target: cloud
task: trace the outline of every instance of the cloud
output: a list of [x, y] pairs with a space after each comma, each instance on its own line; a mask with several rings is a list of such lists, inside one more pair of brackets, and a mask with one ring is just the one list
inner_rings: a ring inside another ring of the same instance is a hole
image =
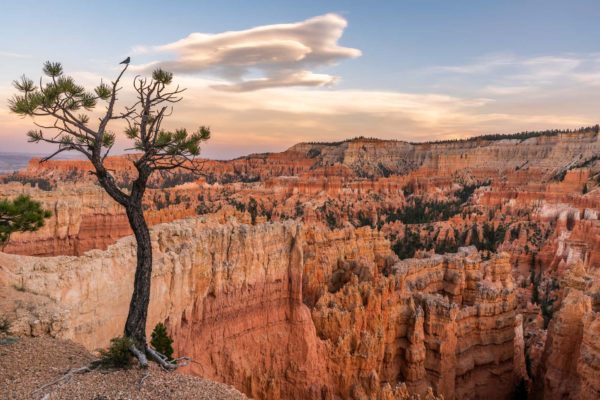
[[487, 74], [492, 75], [501, 75], [525, 81], [544, 81], [565, 75], [571, 73], [588, 60], [583, 58], [554, 56], [520, 57], [508, 54], [502, 54], [500, 55], [490, 55], [478, 58], [473, 62], [460, 65], [433, 67], [431, 70], [435, 72], [444, 72], [456, 74], [472, 75], [474, 74], [483, 75]]
[[312, 73], [313, 69], [334, 64], [340, 60], [359, 57], [362, 52], [357, 49], [339, 46], [338, 42], [347, 25], [347, 20], [336, 14], [326, 14], [295, 23], [268, 25], [240, 31], [232, 31], [215, 34], [195, 33], [175, 42], [155, 47], [137, 47], [133, 49], [137, 54], [152, 53], [176, 55], [174, 59], [152, 62], [148, 64], [135, 66], [139, 70], [148, 70], [158, 66], [174, 72], [191, 73], [211, 73], [227, 81], [214, 87], [220, 90], [242, 92], [274, 87], [307, 86], [317, 87], [331, 85], [339, 79], [333, 75]]
[[577, 81], [582, 83], [585, 84], [593, 86], [600, 86], [600, 70], [593, 72], [575, 74], [574, 77]]
[[30, 58], [31, 56], [29, 55], [17, 53], [12, 52], [0, 51], [0, 58]]
[[[442, 66], [431, 67], [427, 70], [431, 81], [443, 82], [443, 86], [438, 86], [436, 90], [442, 90], [453, 93], [460, 93], [465, 96], [489, 96], [496, 99], [514, 99], [528, 96], [532, 98], [551, 97], [558, 96], [560, 92], [571, 91], [577, 88], [582, 91], [585, 86], [600, 86], [600, 58], [596, 53], [586, 54], [549, 55], [526, 57], [507, 54], [483, 56], [462, 65]], [[436, 76], [431, 80], [432, 73]]]
[[533, 91], [536, 87], [524, 85], [520, 86], [515, 86], [493, 85], [489, 85], [483, 88], [483, 90], [486, 93], [493, 95], [507, 96], [527, 93]]
[[500, 68], [514, 65], [516, 62], [515, 56], [508, 54], [494, 54], [478, 58], [473, 62], [461, 65], [441, 66], [436, 66], [429, 69], [435, 72], [446, 72], [458, 74], [484, 74]]

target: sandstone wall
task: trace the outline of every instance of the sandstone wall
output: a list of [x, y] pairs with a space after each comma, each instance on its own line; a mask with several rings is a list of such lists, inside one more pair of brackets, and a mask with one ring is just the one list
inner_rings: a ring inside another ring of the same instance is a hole
[[[484, 263], [468, 248], [459, 254], [399, 262], [390, 259], [389, 246], [379, 234], [368, 229], [322, 233], [304, 231], [296, 221], [251, 226], [232, 222], [221, 224], [210, 218], [184, 220], [156, 226], [152, 231], [155, 259], [148, 328], [164, 320], [175, 340], [177, 354], [189, 354], [194, 360], [186, 372], [229, 383], [256, 399], [381, 399], [402, 398], [410, 391], [430, 396], [429, 386], [447, 398], [508, 398], [515, 378], [512, 373], [515, 316], [510, 277], [506, 270], [506, 256]], [[80, 257], [65, 256], [45, 258], [0, 254], [0, 284], [7, 295], [0, 295], [0, 309], [12, 301], [18, 328], [30, 334], [48, 334], [77, 341], [92, 349], [106, 345], [110, 338], [120, 334], [126, 315], [132, 286], [135, 246], [130, 236], [109, 247], [106, 251], [93, 250]], [[354, 275], [334, 294], [328, 286], [336, 270], [352, 262], [360, 263], [366, 275]], [[313, 309], [304, 303], [303, 286], [314, 291]], [[313, 273], [319, 265], [329, 265], [319, 279], [303, 279]], [[506, 391], [490, 390], [501, 383]]]
[[[382, 275], [360, 282], [356, 275], [337, 292], [324, 294], [319, 300], [312, 312], [319, 338], [326, 339], [330, 358], [337, 360], [331, 367], [334, 375], [340, 383], [340, 396], [346, 397], [369, 386], [371, 380], [382, 382], [404, 381], [413, 392], [423, 393], [429, 386], [449, 399], [508, 398], [518, 376], [513, 370], [516, 306], [507, 254], [483, 264], [473, 248], [463, 248], [460, 253], [417, 260], [413, 259], [397, 262], [391, 268], [389, 276]], [[498, 386], [506, 387], [505, 391], [498, 391]]]

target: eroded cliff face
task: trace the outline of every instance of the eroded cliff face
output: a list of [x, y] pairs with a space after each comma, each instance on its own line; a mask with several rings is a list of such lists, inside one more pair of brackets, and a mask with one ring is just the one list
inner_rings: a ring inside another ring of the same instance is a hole
[[597, 372], [600, 367], [600, 277], [597, 269], [586, 268], [580, 259], [577, 262], [569, 266], [562, 283], [562, 289], [559, 300], [560, 304], [549, 325], [541, 362], [539, 366], [536, 393], [539, 399], [596, 399], [600, 397], [600, 381]]
[[[176, 352], [195, 359], [186, 372], [234, 385], [256, 399], [379, 399], [406, 398], [410, 392], [432, 397], [429, 387], [446, 398], [509, 398], [516, 376], [512, 373], [515, 309], [507, 255], [483, 263], [474, 249], [464, 248], [457, 254], [414, 260], [397, 261], [380, 233], [366, 229], [320, 233], [294, 222], [247, 225], [232, 221], [222, 224], [212, 218], [184, 220], [158, 226], [152, 230], [155, 258], [148, 328], [164, 320], [175, 340]], [[1, 300], [5, 310], [11, 303], [20, 328], [30, 334], [48, 334], [77, 341], [92, 349], [106, 345], [111, 337], [121, 334], [130, 298], [135, 252], [132, 238], [122, 239], [105, 251], [93, 250], [80, 257], [41, 258], [0, 254], [0, 282], [8, 295]], [[320, 279], [310, 279], [317, 265], [323, 266]], [[303, 287], [314, 294], [310, 301], [303, 299]], [[507, 391], [496, 390], [500, 383]]]
[[[326, 341], [330, 358], [338, 361], [331, 366], [331, 372], [340, 384], [339, 395], [346, 398], [369, 387], [369, 380], [389, 382], [401, 379], [413, 392], [422, 393], [430, 386], [446, 398], [467, 399], [484, 398], [508, 398], [516, 380], [521, 378], [513, 371], [516, 306], [512, 286], [508, 256], [504, 255], [487, 262], [482, 262], [474, 248], [462, 248], [459, 253], [420, 259], [411, 259], [388, 264], [380, 271], [368, 271], [368, 264], [357, 265], [342, 287], [336, 286], [320, 297], [312, 312], [318, 336]], [[340, 276], [339, 269], [331, 276], [334, 280]], [[506, 391], [498, 392], [498, 385], [505, 387]]]
[[[302, 259], [302, 238], [299, 226], [294, 223], [261, 225], [254, 227], [233, 223], [212, 225], [196, 220], [187, 220], [162, 226], [152, 232], [155, 258], [148, 323], [149, 330], [159, 321], [166, 321], [176, 342], [177, 352], [188, 354], [195, 360], [187, 372], [228, 382], [257, 398], [310, 398], [321, 389], [320, 377], [325, 376], [319, 368], [318, 346], [308, 310], [301, 301]], [[92, 349], [105, 346], [110, 338], [121, 334], [128, 308], [135, 264], [135, 245], [131, 238], [125, 238], [105, 251], [92, 251], [81, 257], [36, 258], [2, 255], [2, 281], [6, 287], [15, 286], [21, 291], [49, 298], [53, 311], [44, 322], [32, 316], [30, 330], [42, 325], [50, 334], [77, 341]], [[288, 371], [290, 381], [283, 375]]]
[[[600, 168], [598, 135], [590, 132], [525, 139], [487, 140], [424, 144], [358, 139], [331, 144], [299, 144], [282, 153], [253, 155], [229, 161], [207, 161], [205, 179], [197, 179], [178, 170], [173, 176], [156, 175], [144, 199], [145, 216], [152, 225], [201, 214], [201, 219], [157, 226], [153, 231], [156, 259], [149, 326], [165, 320], [180, 351], [197, 359], [186, 371], [233, 384], [254, 398], [392, 399], [432, 390], [449, 398], [507, 398], [518, 382], [548, 398], [597, 398], [600, 353], [597, 349], [600, 269]], [[11, 197], [26, 192], [55, 213], [40, 232], [14, 235], [6, 251], [15, 254], [80, 256], [41, 259], [0, 254], [0, 300], [16, 309], [17, 329], [35, 335], [46, 333], [75, 339], [95, 350], [121, 331], [129, 302], [134, 254], [131, 239], [115, 240], [130, 234], [124, 212], [95, 184], [84, 161], [60, 161], [42, 164], [32, 161], [28, 169], [5, 179], [18, 181], [0, 185], [0, 196]], [[110, 158], [117, 179], [123, 181], [135, 174], [127, 157]]]

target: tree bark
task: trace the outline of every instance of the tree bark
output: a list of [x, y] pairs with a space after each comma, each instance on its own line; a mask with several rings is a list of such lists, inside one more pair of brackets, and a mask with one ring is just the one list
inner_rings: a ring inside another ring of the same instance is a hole
[[152, 265], [152, 249], [149, 229], [144, 217], [142, 205], [141, 200], [133, 202], [126, 207], [126, 212], [137, 243], [137, 261], [134, 284], [134, 289], [130, 304], [128, 316], [125, 327], [125, 336], [133, 339], [143, 352], [146, 348], [146, 328], [147, 314], [150, 296]]

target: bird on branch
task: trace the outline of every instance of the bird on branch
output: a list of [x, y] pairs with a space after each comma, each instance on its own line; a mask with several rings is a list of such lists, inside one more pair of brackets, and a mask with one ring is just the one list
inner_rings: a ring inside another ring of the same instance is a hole
[[130, 62], [130, 57], [128, 57], [119, 64], [129, 64]]

